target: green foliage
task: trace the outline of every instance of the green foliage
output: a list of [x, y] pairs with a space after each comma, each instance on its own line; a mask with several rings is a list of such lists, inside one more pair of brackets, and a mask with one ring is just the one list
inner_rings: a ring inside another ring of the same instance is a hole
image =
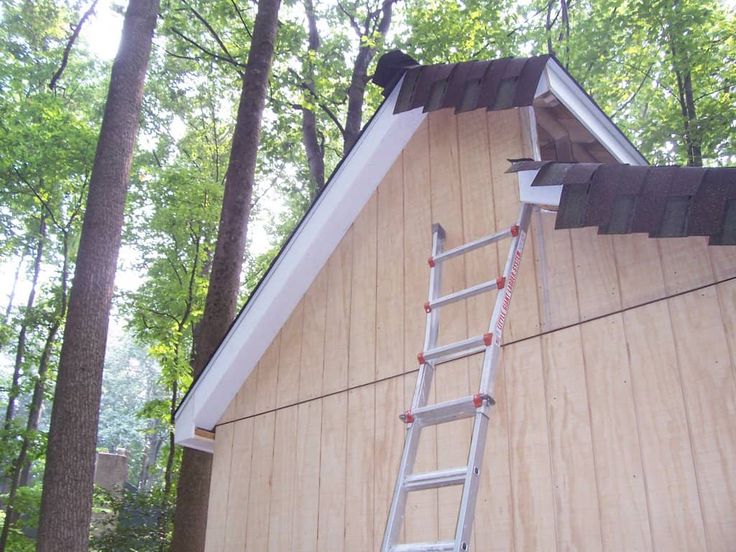
[[[112, 492], [96, 487], [94, 498], [94, 517], [90, 550], [103, 552], [158, 552], [168, 544], [171, 534], [174, 503], [171, 497], [164, 496], [161, 490], [140, 491], [127, 488], [122, 492]], [[170, 521], [162, 524], [162, 520]]]

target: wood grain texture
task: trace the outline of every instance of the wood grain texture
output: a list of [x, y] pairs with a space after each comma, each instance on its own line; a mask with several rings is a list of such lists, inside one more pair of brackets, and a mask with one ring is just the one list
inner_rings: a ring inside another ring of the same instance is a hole
[[705, 289], [675, 297], [668, 301], [673, 328], [682, 385], [691, 431], [691, 440], [708, 550], [713, 551], [732, 550], [736, 544], [736, 388], [727, 339], [723, 327], [717, 291], [713, 286]]
[[404, 364], [403, 338], [404, 332], [404, 262], [403, 213], [404, 209], [403, 194], [403, 162], [400, 156], [389, 171], [378, 190], [377, 237], [376, 322], [375, 352], [376, 380], [403, 373], [405, 369]]
[[324, 268], [327, 272], [328, 285], [326, 303], [326, 314], [323, 381], [322, 385], [323, 393], [327, 394], [347, 388], [348, 382], [350, 312], [351, 303], [352, 257], [353, 232], [351, 228], [343, 238]]
[[374, 543], [376, 550], [380, 547], [385, 529], [404, 442], [405, 427], [398, 417], [398, 413], [402, 411], [402, 406], [404, 402], [404, 377], [398, 377], [377, 383], [375, 387], [375, 431], [374, 456], [376, 463], [376, 468], [374, 474], [374, 508]]
[[220, 552], [225, 550], [226, 521], [228, 508], [228, 495], [230, 487], [230, 466], [233, 450], [233, 441], [234, 429], [232, 424], [227, 424], [218, 428], [216, 434], [213, 464], [213, 475], [210, 486], [208, 520], [205, 541], [205, 551], [210, 552]]
[[282, 329], [279, 350], [278, 374], [276, 394], [277, 399], [276, 406], [282, 407], [294, 404], [298, 398], [299, 378], [301, 354], [304, 305], [304, 299], [302, 298], [285, 324]]
[[550, 446], [545, 404], [545, 394], [541, 343], [538, 337], [504, 347], [503, 352], [506, 380], [506, 406], [508, 414], [511, 485], [513, 500], [514, 538], [516, 550], [556, 550], [555, 519], [555, 507], [553, 493], [553, 483], [550, 459]]
[[317, 549], [321, 552], [344, 551], [347, 456], [347, 413], [348, 393], [341, 393], [326, 397], [322, 401], [321, 450], [320, 469], [319, 504], [318, 534]]
[[375, 435], [374, 409], [375, 405], [375, 386], [364, 386], [348, 392], [347, 423], [347, 468], [349, 475], [346, 479], [345, 510], [345, 550], [375, 550], [374, 535], [374, 493], [375, 463], [373, 448]]
[[301, 364], [298, 397], [299, 401], [305, 401], [322, 395], [326, 319], [326, 299], [328, 279], [327, 271], [321, 270], [305, 295], [304, 304], [303, 324], [302, 328]]
[[697, 550], [705, 547], [705, 537], [683, 397], [669, 314], [666, 302], [658, 302], [624, 313], [624, 322], [631, 365], [631, 376], [641, 440], [642, 460], [645, 474], [653, 543], [655, 549], [674, 550]]
[[632, 390], [629, 358], [625, 346], [625, 334], [622, 314], [618, 314], [581, 325], [581, 340], [583, 349], [594, 454], [603, 546], [603, 550], [652, 550], [652, 545], [640, 446], [640, 439], [636, 416], [636, 407]]
[[[276, 404], [279, 369], [280, 346], [281, 340], [281, 333], [279, 333], [264, 354], [259, 363], [256, 374], [257, 385], [256, 383], [255, 412], [260, 413], [273, 409]], [[248, 415], [244, 411], [242, 415]]]
[[602, 543], [595, 469], [584, 362], [582, 353], [580, 327], [573, 327], [545, 335], [542, 339], [550, 452], [554, 489], [557, 549], [602, 550]]
[[274, 435], [276, 414], [272, 412], [260, 416], [254, 424], [253, 447], [251, 467], [251, 475], [248, 502], [247, 525], [250, 529], [246, 534], [246, 550], [263, 550], [268, 548], [269, 536], [271, 485], [274, 454]]
[[596, 228], [585, 228], [570, 232], [575, 269], [574, 280], [577, 293], [580, 320], [586, 320], [621, 309], [621, 301], [613, 242], [613, 236], [599, 235]]
[[322, 413], [322, 400], [314, 400], [299, 405], [297, 412], [296, 457], [296, 476], [294, 505], [292, 509], [292, 550], [299, 550], [303, 552], [313, 552], [317, 550], [320, 487], [320, 468]]
[[[254, 419], [250, 418], [231, 424], [233, 432], [232, 455], [229, 478], [229, 487], [226, 518], [225, 543], [225, 550], [245, 550], [246, 540], [248, 512], [248, 505], [250, 490], [252, 451], [253, 445]], [[213, 467], [213, 472], [219, 477], [219, 473], [215, 472]]]
[[[449, 109], [430, 113], [429, 125], [430, 133], [430, 165], [432, 214], [445, 230], [445, 248], [449, 249], [467, 242], [463, 230], [462, 195], [459, 172], [459, 156], [457, 134], [457, 119]], [[438, 443], [437, 452], [437, 468], [442, 469], [466, 464], [470, 438], [467, 420], [439, 425], [436, 429]], [[441, 365], [435, 370], [434, 383], [436, 391], [435, 400], [439, 402], [469, 395], [470, 389], [467, 359], [463, 359]], [[441, 308], [439, 312], [439, 344], [451, 343], [468, 337], [467, 320], [467, 308], [464, 300]], [[450, 487], [438, 489], [439, 539], [451, 537], [455, 531], [459, 501], [458, 489]], [[465, 289], [465, 257], [461, 256], [442, 263], [442, 295]]]
[[349, 340], [349, 358], [348, 383], [350, 387], [374, 381], [375, 377], [375, 345], [376, 307], [377, 203], [377, 194], [374, 193], [355, 222], [353, 228], [353, 246]]
[[298, 406], [291, 407], [277, 410], [275, 418], [275, 431], [273, 453], [268, 539], [268, 550], [288, 552], [293, 549], [293, 518], [292, 513], [294, 508], [297, 470], [296, 465], [296, 445]]

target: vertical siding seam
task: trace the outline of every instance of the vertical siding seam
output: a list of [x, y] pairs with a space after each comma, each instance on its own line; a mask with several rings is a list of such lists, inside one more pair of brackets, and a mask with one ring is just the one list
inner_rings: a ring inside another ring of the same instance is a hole
[[[514, 469], [512, 449], [513, 450], [511, 433], [509, 423], [511, 419], [510, 408], [511, 396], [509, 392], [508, 381], [505, 371], [505, 363], [501, 366], [504, 370], [504, 387], [506, 415], [506, 427], [508, 467], [510, 502], [506, 504], [509, 508], [509, 517], [511, 521], [511, 530], [510, 534], [512, 549], [516, 551], [516, 522], [514, 512], [515, 507], [514, 484], [513, 477]], [[484, 123], [486, 131], [488, 143], [487, 149], [489, 160], [489, 165], [491, 177], [491, 193], [493, 212], [493, 219], [492, 224], [494, 231], [498, 231], [497, 224], [497, 205], [495, 193], [495, 182], [493, 178], [493, 174], [494, 163], [492, 154], [494, 141], [489, 125], [487, 113], [484, 113]], [[502, 271], [498, 256], [498, 245], [494, 243], [493, 247], [496, 255], [496, 264], [497, 272]], [[499, 362], [505, 360], [500, 357]]]
[[595, 444], [595, 440], [593, 434], [593, 422], [592, 409], [591, 405], [588, 378], [588, 362], [586, 358], [583, 342], [582, 328], [578, 325], [578, 334], [579, 338], [578, 342], [580, 347], [583, 363], [583, 373], [586, 397], [586, 402], [588, 414], [588, 425], [593, 462], [593, 466], [596, 491], [596, 498], [599, 521], [599, 534], [601, 542], [601, 550], [606, 550], [603, 534], [603, 519], [600, 496], [601, 498], [599, 479], [599, 470], [596, 462], [597, 457]]
[[677, 367], [677, 375], [680, 388], [683, 410], [685, 417], [688, 436], [688, 443], [691, 457], [692, 465], [699, 505], [703, 534], [705, 538], [705, 551], [709, 550], [709, 542], [708, 527], [705, 520], [705, 509], [703, 505], [703, 501], [699, 472], [697, 465], [693, 441], [693, 434], [687, 399], [685, 395], [685, 387], [682, 372], [680, 356], [677, 345], [677, 340], [672, 322], [671, 299], [666, 301], [670, 334], [675, 345], [674, 350]]
[[559, 550], [560, 546], [559, 527], [559, 522], [557, 508], [557, 494], [555, 491], [555, 484], [557, 475], [554, 464], [552, 448], [550, 440], [551, 434], [547, 374], [548, 366], [545, 341], [543, 338], [539, 338], [539, 343], [541, 351], [541, 363], [544, 391], [546, 431], [546, 439], [548, 451], [548, 464], [551, 478], [551, 489], [553, 502], [552, 505], [552, 511], [554, 522], [555, 550]]
[[721, 321], [721, 326], [723, 327], [726, 338], [726, 343], [729, 354], [731, 368], [730, 373], [734, 386], [736, 386], [736, 351], [733, 351], [732, 340], [728, 338], [729, 334], [729, 330], [726, 325], [726, 321], [724, 318], [724, 308], [721, 295], [721, 285], [715, 285], [715, 290]]
[[621, 310], [617, 313], [622, 323], [627, 356], [627, 370], [630, 383], [630, 388], [636, 432], [642, 481], [644, 489], [645, 506], [647, 511], [647, 519], [649, 530], [649, 538], [652, 551], [656, 550], [654, 540], [654, 532], [653, 528], [649, 489], [644, 459], [641, 434], [639, 415], [634, 387], [635, 385], [633, 372], [631, 369], [631, 353], [628, 339], [626, 319], [625, 314], [626, 310], [633, 307], [625, 307], [624, 292], [621, 280], [620, 267], [615, 244], [613, 244], [613, 252], [614, 264], [616, 268], [616, 277], [619, 290], [621, 306]]
[[251, 441], [249, 449], [249, 461], [248, 478], [246, 492], [246, 515], [243, 521], [245, 525], [244, 538], [243, 544], [247, 543], [248, 527], [248, 517], [247, 513], [250, 500], [250, 490], [252, 478], [252, 467], [254, 446], [255, 434], [255, 422], [252, 422], [251, 437], [250, 441]]

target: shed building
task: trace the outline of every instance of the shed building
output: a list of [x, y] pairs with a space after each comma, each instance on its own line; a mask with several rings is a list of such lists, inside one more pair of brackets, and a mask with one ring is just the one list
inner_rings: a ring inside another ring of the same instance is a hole
[[[432, 222], [442, 223], [449, 248], [513, 225], [519, 209], [519, 180], [533, 181], [532, 194], [546, 185], [563, 185], [547, 202], [560, 207], [535, 209], [505, 332], [470, 550], [735, 550], [736, 538], [736, 247], [736, 229], [736, 169], [650, 169], [642, 156], [555, 60], [544, 56], [421, 67], [394, 52], [380, 60], [378, 79], [386, 88], [386, 98], [259, 285], [177, 412], [177, 442], [214, 453], [207, 531], [207, 550], [364, 551], [379, 550], [406, 430], [397, 416], [410, 403], [418, 370], [416, 355], [423, 344]], [[460, 490], [452, 487], [411, 493], [402, 535], [405, 542], [441, 540], [454, 534]], [[426, 472], [465, 464], [470, 435], [468, 419], [424, 431], [417, 468]], [[447, 262], [442, 290], [447, 293], [496, 277], [508, 251], [502, 242]], [[494, 298], [486, 293], [444, 309], [440, 342], [456, 341], [487, 329]], [[479, 357], [438, 366], [432, 395], [436, 402], [474, 393], [478, 385]]]

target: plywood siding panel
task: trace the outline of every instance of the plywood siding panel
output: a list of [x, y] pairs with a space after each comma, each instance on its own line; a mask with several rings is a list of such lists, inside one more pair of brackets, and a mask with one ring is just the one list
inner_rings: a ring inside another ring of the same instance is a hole
[[[482, 475], [476, 509], [476, 518], [479, 522], [474, 524], [473, 549], [504, 550], [513, 549], [513, 532], [511, 516], [510, 483], [508, 456], [508, 438], [506, 420], [504, 383], [501, 374], [493, 396], [501, 407], [492, 409]], [[495, 217], [488, 137], [485, 117], [476, 112], [458, 115], [458, 133], [463, 221], [463, 232], [467, 241], [493, 233], [495, 229]], [[466, 282], [470, 285], [492, 279], [499, 275], [497, 246], [493, 244], [465, 255]], [[469, 334], [478, 335], [488, 330], [496, 292], [470, 298], [467, 302], [467, 315]], [[470, 359], [470, 380], [471, 390], [476, 390], [479, 384], [482, 355]]]
[[[518, 198], [518, 176], [505, 173], [509, 165], [508, 159], [523, 157], [527, 147], [523, 142], [518, 109], [487, 112], [493, 188], [497, 229], [507, 228], [514, 224], [518, 218], [520, 206]], [[534, 249], [534, 232], [530, 232], [523, 257], [503, 340], [507, 343], [539, 333], [540, 327], [534, 259], [531, 253]], [[498, 245], [499, 267], [504, 266], [508, 252], [508, 240]]]
[[274, 435], [276, 415], [273, 411], [259, 417], [254, 423], [254, 427], [251, 476], [248, 501], [247, 524], [248, 530], [246, 534], [246, 550], [268, 550], [269, 538], [271, 486], [274, 455]]
[[219, 427], [216, 433], [213, 466], [213, 475], [210, 485], [208, 520], [205, 539], [205, 551], [210, 552], [219, 552], [225, 550], [225, 535], [230, 475], [230, 468], [233, 446], [233, 426], [230, 424]]
[[[410, 493], [407, 503], [404, 525], [404, 534], [405, 542], [430, 542], [438, 540], [438, 489], [430, 489], [422, 492]], [[416, 473], [435, 471], [437, 467], [437, 435], [436, 426], [424, 428], [421, 432], [417, 456], [414, 469]], [[404, 406], [402, 410], [406, 410], [411, 403], [416, 384], [417, 373], [407, 373], [404, 377]], [[435, 402], [434, 386], [432, 386], [428, 402]]]
[[318, 538], [317, 549], [321, 552], [340, 552], [345, 550], [345, 517], [347, 453], [347, 412], [348, 392], [325, 397], [322, 401], [321, 445], [319, 501]]
[[719, 299], [721, 310], [722, 321], [731, 357], [731, 366], [736, 375], [736, 280], [730, 280], [720, 284], [716, 287]]
[[279, 333], [264, 354], [258, 365], [255, 374], [257, 382], [257, 392], [255, 400], [255, 413], [261, 413], [272, 409], [275, 407], [277, 395], [277, 384], [279, 368], [280, 340], [281, 333]]
[[327, 263], [324, 269], [327, 273], [328, 285], [326, 303], [326, 315], [324, 355], [324, 366], [322, 387], [325, 394], [346, 389], [348, 385], [349, 342], [350, 321], [353, 229], [351, 228], [346, 234]]
[[[534, 255], [537, 280], [537, 292], [539, 300], [539, 309], [542, 331], [547, 331], [579, 322], [579, 313], [577, 291], [574, 272], [575, 263], [569, 230], [555, 230], [555, 213], [536, 211], [532, 217], [532, 227], [529, 232], [535, 237], [534, 246], [525, 248], [525, 258]], [[515, 305], [519, 295], [518, 290], [513, 297]]]
[[580, 315], [580, 320], [586, 320], [616, 311], [621, 308], [621, 301], [612, 236], [599, 235], [596, 228], [583, 228], [571, 232], [571, 238], [574, 256], [575, 278]]
[[353, 246], [351, 296], [348, 383], [352, 387], [375, 380], [375, 336], [376, 314], [376, 246], [377, 196], [375, 192], [355, 222], [353, 228]]
[[654, 549], [700, 550], [706, 545], [684, 403], [667, 302], [657, 302], [623, 313], [631, 365], [631, 376], [637, 411]]
[[707, 238], [701, 237], [689, 237], [674, 239], [661, 239], [657, 240], [659, 247], [665, 282], [665, 289], [668, 295], [687, 291], [714, 281], [712, 269], [707, 249]]
[[[404, 169], [404, 269], [405, 273], [404, 286], [405, 325], [404, 340], [405, 370], [417, 371], [416, 353], [422, 349], [425, 329], [425, 316], [422, 306], [427, 299], [429, 270], [427, 259], [431, 252], [431, 226], [434, 219], [431, 210], [431, 201], [429, 149], [429, 123], [426, 119], [418, 129], [414, 137], [407, 146], [403, 155]], [[436, 539], [437, 513], [437, 490], [414, 493], [408, 502], [404, 533], [407, 541], [416, 542], [425, 539]], [[420, 450], [415, 467], [417, 471], [430, 471], [436, 468], [436, 428], [426, 428], [422, 433]], [[404, 378], [404, 400], [401, 410], [407, 409], [411, 403], [416, 381], [416, 373], [409, 373]], [[434, 400], [434, 391], [430, 395], [430, 400]]]
[[297, 414], [298, 420], [296, 440], [296, 477], [294, 506], [292, 510], [292, 550], [298, 550], [302, 552], [313, 552], [317, 550], [318, 531], [320, 476], [320, 447], [322, 416], [322, 400], [314, 400], [299, 405]]
[[278, 407], [288, 406], [297, 402], [298, 398], [299, 379], [303, 324], [304, 298], [297, 305], [281, 331], [279, 350], [278, 375], [276, 394]]
[[345, 550], [372, 550], [376, 548], [374, 544], [374, 487], [375, 470], [373, 449], [375, 434], [374, 417], [375, 395], [375, 386], [364, 386], [348, 392], [347, 433], [347, 470], [350, 475], [346, 480], [345, 519]]
[[[246, 542], [249, 492], [250, 488], [253, 439], [254, 419], [250, 418], [231, 424], [233, 434], [231, 468], [229, 478], [229, 490], [226, 517], [225, 550], [244, 550]], [[217, 473], [213, 465], [213, 474]]]
[[298, 396], [300, 401], [306, 400], [321, 396], [322, 391], [326, 314], [327, 272], [323, 269], [318, 275], [310, 288], [305, 295], [302, 336], [301, 359], [301, 364]]
[[721, 320], [721, 311], [716, 289], [711, 287], [669, 299], [669, 304], [689, 423], [691, 428], [691, 440], [699, 492], [703, 513], [708, 551], [733, 550], [736, 545], [736, 389], [727, 340]]
[[[457, 134], [457, 119], [449, 109], [430, 113], [429, 127], [430, 131], [430, 168], [432, 193], [431, 197], [433, 218], [442, 225], [446, 233], [445, 248], [450, 249], [466, 242], [463, 231], [462, 196], [459, 173], [459, 156]], [[470, 441], [470, 434], [464, 421], [437, 426], [437, 456], [438, 468], [453, 467], [467, 463], [467, 453]], [[465, 359], [441, 365], [435, 370], [436, 401], [440, 402], [469, 394], [468, 363]], [[439, 309], [439, 342], [445, 344], [465, 339], [468, 335], [465, 303], [461, 301]], [[443, 488], [438, 491], [439, 538], [445, 538], [454, 534], [458, 505], [458, 490], [454, 488]], [[451, 293], [465, 288], [465, 258], [461, 256], [442, 264], [442, 294]]]
[[513, 502], [514, 538], [516, 550], [556, 550], [553, 487], [550, 459], [550, 446], [546, 414], [541, 342], [538, 337], [503, 347], [503, 357], [506, 379], [506, 390], [509, 432], [511, 483]]
[[603, 545], [605, 551], [630, 550], [651, 550], [652, 546], [645, 489], [635, 405], [632, 391], [629, 361], [625, 345], [625, 335], [622, 314], [617, 314], [581, 325], [581, 337], [584, 354], [589, 407], [590, 412]]
[[602, 543], [594, 460], [584, 365], [581, 344], [580, 327], [573, 327], [548, 334], [542, 338], [546, 387], [547, 414], [554, 489], [556, 529], [558, 549], [602, 550]]
[[396, 377], [377, 383], [375, 387], [375, 434], [374, 457], [376, 461], [377, 468], [374, 473], [374, 537], [374, 548], [378, 549], [382, 540], [401, 458], [405, 432], [405, 427], [398, 417], [398, 413], [402, 411], [402, 407], [404, 400], [404, 385], [403, 377]]
[[719, 281], [736, 276], [736, 247], [730, 246], [712, 246], [707, 248], [716, 281]]
[[648, 238], [645, 234], [613, 235], [613, 243], [620, 288], [622, 307], [629, 308], [661, 297], [665, 294], [664, 279], [657, 240]]
[[276, 411], [270, 505], [268, 541], [268, 550], [288, 552], [292, 550], [293, 543], [292, 522], [296, 484], [296, 437], [298, 408], [293, 406]]
[[376, 378], [380, 379], [403, 373], [405, 369], [403, 345], [404, 303], [404, 265], [403, 260], [404, 250], [403, 227], [403, 159], [399, 157], [384, 179], [378, 192], [377, 235], [377, 272], [376, 309]]

